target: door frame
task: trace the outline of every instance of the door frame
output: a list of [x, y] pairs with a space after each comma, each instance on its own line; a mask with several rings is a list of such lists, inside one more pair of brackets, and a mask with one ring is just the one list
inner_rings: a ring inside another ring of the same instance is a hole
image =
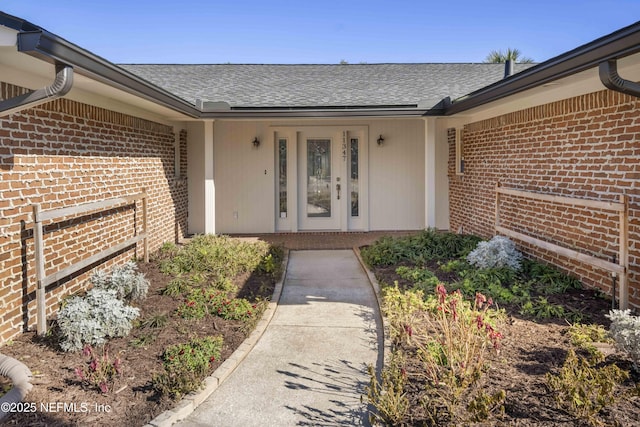
[[[369, 138], [369, 130], [367, 125], [330, 124], [332, 125], [298, 126], [294, 125], [284, 126], [272, 126], [275, 169], [274, 179], [275, 215], [275, 231], [280, 232], [317, 231], [369, 231]], [[306, 183], [306, 139], [332, 139], [332, 178], [331, 189], [332, 205], [336, 202], [336, 178], [340, 176], [341, 192], [340, 204], [336, 208], [339, 214], [333, 221], [323, 221], [319, 218], [306, 218]], [[351, 215], [352, 187], [350, 143], [353, 138], [358, 140], [357, 156], [358, 160], [357, 186], [358, 196], [358, 216]], [[280, 212], [279, 140], [286, 139], [286, 181], [286, 213]]]

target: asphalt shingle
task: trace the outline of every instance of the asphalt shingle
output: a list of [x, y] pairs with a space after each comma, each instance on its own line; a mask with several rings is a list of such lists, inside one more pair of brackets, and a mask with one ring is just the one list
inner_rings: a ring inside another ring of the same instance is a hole
[[[121, 67], [193, 104], [198, 99], [215, 102], [226, 102], [233, 107], [254, 107], [258, 108], [281, 107], [362, 107], [416, 105], [427, 108], [433, 107], [445, 97], [455, 99], [502, 79], [504, 74], [504, 64], [468, 63], [428, 63], [422, 64], [268, 65], [248, 64], [181, 65], [177, 64], [122, 64]], [[515, 71], [520, 71], [531, 65], [518, 63]]]

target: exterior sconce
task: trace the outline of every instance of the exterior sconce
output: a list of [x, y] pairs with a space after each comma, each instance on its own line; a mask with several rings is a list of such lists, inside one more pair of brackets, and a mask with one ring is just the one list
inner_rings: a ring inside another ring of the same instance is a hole
[[377, 142], [377, 144], [380, 146], [382, 146], [384, 142], [384, 139], [380, 133], [379, 139], [378, 137]]
[[252, 143], [255, 148], [258, 148], [260, 144], [260, 142], [256, 136], [252, 142]]

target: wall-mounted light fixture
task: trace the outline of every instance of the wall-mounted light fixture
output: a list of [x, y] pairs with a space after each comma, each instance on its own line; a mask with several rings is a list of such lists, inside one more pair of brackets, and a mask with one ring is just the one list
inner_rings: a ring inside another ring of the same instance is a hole
[[259, 147], [260, 143], [260, 142], [256, 136], [253, 141], [252, 142], [252, 143], [255, 148]]
[[379, 146], [383, 145], [384, 141], [384, 139], [380, 133], [379, 139], [378, 137], [377, 142], [377, 143]]

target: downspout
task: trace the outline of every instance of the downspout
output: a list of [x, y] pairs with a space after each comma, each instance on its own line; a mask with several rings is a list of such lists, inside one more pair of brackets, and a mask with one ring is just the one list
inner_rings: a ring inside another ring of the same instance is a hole
[[609, 89], [620, 92], [637, 97], [640, 97], [640, 84], [629, 80], [626, 80], [620, 77], [617, 71], [617, 59], [611, 59], [599, 64], [599, 76], [602, 83]]
[[24, 364], [13, 358], [0, 354], [0, 376], [8, 377], [12, 382], [13, 387], [9, 392], [0, 398], [0, 422], [15, 411], [9, 409], [16, 407], [17, 403], [22, 402], [25, 397], [32, 387], [30, 380], [32, 376], [31, 372]]
[[52, 84], [43, 88], [9, 99], [0, 101], [0, 116], [4, 116], [10, 114], [20, 111], [24, 109], [38, 105], [66, 95], [71, 90], [73, 83], [73, 67], [66, 65], [56, 64], [56, 77]]

